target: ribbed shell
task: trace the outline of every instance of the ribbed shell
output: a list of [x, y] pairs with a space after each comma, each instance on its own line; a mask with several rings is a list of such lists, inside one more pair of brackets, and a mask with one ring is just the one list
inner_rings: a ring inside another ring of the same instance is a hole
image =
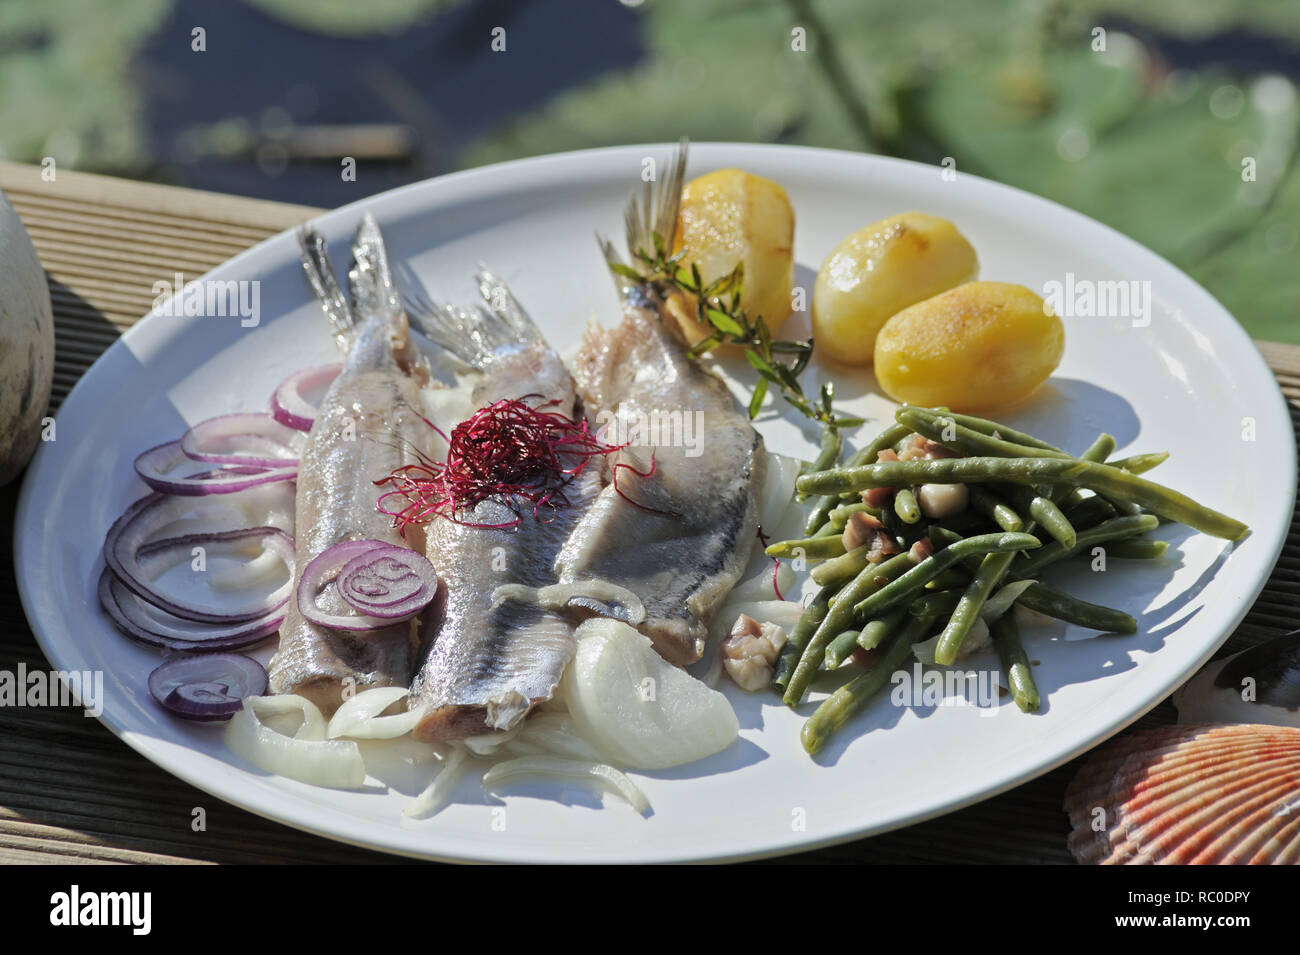
[[1097, 751], [1087, 761], [1066, 790], [1064, 806], [1072, 828], [1068, 845], [1077, 862], [1089, 864], [1295, 864], [1300, 861], [1300, 729], [1256, 724], [1190, 724], [1136, 732]]

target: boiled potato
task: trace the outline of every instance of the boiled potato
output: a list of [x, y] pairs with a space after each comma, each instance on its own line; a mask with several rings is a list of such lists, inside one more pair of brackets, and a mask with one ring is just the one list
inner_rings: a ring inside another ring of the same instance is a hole
[[909, 212], [883, 219], [845, 238], [823, 263], [816, 280], [812, 304], [812, 326], [819, 354], [849, 364], [871, 364], [877, 334], [888, 319], [900, 310], [976, 277], [979, 263], [974, 249], [949, 220], [923, 213]]
[[878, 335], [874, 357], [877, 378], [886, 393], [899, 402], [923, 406], [946, 406], [957, 412], [978, 412], [1018, 401], [1033, 392], [1058, 366], [1064, 350], [1064, 330], [1061, 320], [1045, 306], [1043, 299], [1024, 286], [997, 282], [966, 283], [901, 311], [888, 320]]
[[[685, 263], [695, 262], [707, 283], [730, 273], [739, 263], [743, 263], [742, 306], [751, 318], [763, 316], [774, 333], [792, 311], [794, 214], [788, 197], [781, 185], [738, 169], [723, 169], [701, 176], [687, 183], [683, 191], [674, 243], [674, 251], [686, 250]], [[674, 309], [688, 341], [696, 341], [713, 332], [695, 321], [694, 302], [687, 308]]]

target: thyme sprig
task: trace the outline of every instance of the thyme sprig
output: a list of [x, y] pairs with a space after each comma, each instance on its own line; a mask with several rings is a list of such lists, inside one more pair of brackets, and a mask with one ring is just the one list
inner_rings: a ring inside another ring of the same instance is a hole
[[760, 377], [749, 402], [748, 411], [751, 419], [757, 416], [771, 386], [775, 386], [786, 401], [806, 416], [831, 430], [862, 425], [862, 418], [837, 415], [833, 409], [834, 387], [832, 382], [823, 383], [818, 398], [809, 399], [798, 380], [812, 357], [814, 341], [813, 337], [800, 341], [774, 340], [763, 316], [750, 317], [741, 304], [743, 285], [743, 263], [739, 263], [733, 271], [710, 282], [704, 282], [697, 264], [684, 262], [685, 249], [669, 255], [661, 236], [654, 232], [654, 254], [638, 247], [633, 256], [643, 265], [641, 269], [622, 263], [610, 263], [614, 272], [637, 282], [649, 281], [665, 289], [682, 293], [695, 302], [697, 323], [713, 331], [689, 348], [689, 357], [698, 358], [724, 344], [742, 345], [747, 360]]

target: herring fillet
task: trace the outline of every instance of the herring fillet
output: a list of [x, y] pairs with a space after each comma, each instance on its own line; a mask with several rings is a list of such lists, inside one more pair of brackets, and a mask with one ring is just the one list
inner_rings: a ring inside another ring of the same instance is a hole
[[[344, 368], [325, 396], [300, 458], [296, 495], [296, 582], [309, 561], [333, 545], [354, 539], [376, 539], [400, 545], [406, 544], [375, 505], [381, 491], [372, 481], [415, 459], [412, 449], [427, 440], [428, 429], [419, 415], [419, 380], [410, 361], [407, 320], [394, 293], [377, 225], [368, 215], [359, 228], [353, 251], [357, 262], [350, 274], [353, 304], [349, 307], [333, 279], [322, 240], [312, 232], [302, 234], [308, 276], [321, 298], [341, 346], [348, 352]], [[300, 615], [295, 592], [290, 596], [278, 649], [269, 666], [271, 692], [306, 696], [329, 717], [348, 692], [389, 685], [406, 686], [410, 681], [414, 624], [406, 622], [375, 631], [355, 633], [318, 626]], [[329, 585], [318, 598], [323, 609], [335, 613], [350, 612]]]
[[[413, 732], [417, 739], [429, 742], [479, 735], [514, 727], [535, 705], [551, 697], [574, 651], [573, 622], [568, 615], [527, 596], [533, 590], [555, 584], [553, 561], [579, 515], [600, 490], [599, 466], [592, 461], [563, 488], [570, 506], [535, 517], [530, 503], [489, 498], [455, 516], [465, 524], [437, 517], [426, 528], [426, 553], [444, 584], [434, 615], [426, 622], [422, 664], [412, 685], [407, 707], [427, 711]], [[538, 333], [499, 280], [485, 271], [478, 276], [486, 305], [474, 310], [437, 309], [420, 327], [433, 340], [455, 350], [483, 374], [474, 387], [473, 406], [480, 409], [500, 399], [525, 399], [537, 404], [558, 399], [548, 410], [579, 418], [581, 411], [569, 371]], [[511, 528], [484, 526], [505, 524], [520, 520]], [[574, 457], [565, 464], [572, 468], [582, 460]]]
[[[586, 412], [598, 422], [617, 421], [634, 443], [610, 463], [609, 483], [585, 514], [556, 560], [557, 575], [563, 585], [602, 580], [637, 595], [645, 608], [646, 618], [638, 623], [619, 602], [575, 595], [569, 604], [635, 624], [669, 662], [683, 666], [701, 658], [711, 620], [745, 569], [757, 536], [759, 504], [767, 467], [764, 443], [719, 377], [690, 357], [673, 318], [665, 314], [663, 301], [654, 285], [619, 279], [624, 314], [621, 324], [609, 332], [591, 325], [571, 366]], [[661, 189], [649, 187], [642, 206], [633, 201], [627, 216], [629, 250], [654, 249], [654, 230], [665, 248], [671, 243], [685, 165], [684, 143]], [[619, 259], [607, 242], [601, 242], [608, 260]]]

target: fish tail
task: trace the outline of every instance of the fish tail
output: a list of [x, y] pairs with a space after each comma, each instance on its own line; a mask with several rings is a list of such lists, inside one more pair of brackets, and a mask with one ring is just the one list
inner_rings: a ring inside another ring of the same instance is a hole
[[467, 307], [436, 302], [425, 298], [414, 300], [408, 297], [407, 304], [411, 320], [419, 331], [435, 345], [449, 352], [475, 368], [482, 369], [488, 366], [500, 350], [512, 345], [525, 346], [544, 342], [542, 335], [505, 283], [487, 268], [481, 266], [475, 277], [483, 302]]
[[372, 214], [366, 213], [358, 226], [352, 243], [353, 265], [348, 274], [353, 312], [364, 316], [383, 315], [391, 322], [405, 324], [404, 310], [394, 282], [385, 245], [377, 222]]
[[301, 260], [307, 280], [320, 302], [333, 331], [334, 338], [344, 352], [348, 350], [357, 324], [355, 315], [335, 276], [324, 237], [310, 226], [302, 226], [297, 233], [301, 254]]
[[632, 197], [625, 212], [625, 233], [628, 253], [635, 258], [637, 252], [643, 251], [647, 254], [654, 254], [658, 246], [670, 252], [676, 229], [688, 151], [688, 140], [683, 136], [673, 154], [668, 175], [662, 182], [657, 179], [645, 182], [642, 195]]

